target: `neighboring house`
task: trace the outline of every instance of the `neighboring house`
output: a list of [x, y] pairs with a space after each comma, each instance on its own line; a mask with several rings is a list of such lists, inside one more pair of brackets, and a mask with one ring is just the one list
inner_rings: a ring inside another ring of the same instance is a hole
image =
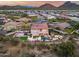
[[70, 26], [70, 24], [69, 24], [65, 22], [64, 23], [60, 23], [56, 25], [62, 30], [66, 29], [64, 28], [69, 28]]
[[42, 14], [42, 16], [46, 17], [48, 19], [56, 19], [56, 17], [52, 15], [46, 14]]
[[69, 28], [70, 26], [71, 25], [65, 22], [61, 23], [59, 22], [55, 22], [51, 24], [48, 25], [51, 27], [58, 28], [62, 30], [66, 29], [64, 28]]
[[5, 35], [7, 32], [3, 30], [0, 30], [0, 35]]
[[74, 21], [79, 21], [79, 18], [77, 17], [70, 17], [68, 18]]
[[54, 16], [49, 15], [48, 14], [47, 19], [56, 19], [56, 17]]
[[6, 24], [4, 23], [7, 21], [5, 17], [0, 17], [0, 25]]
[[20, 31], [16, 32], [14, 36], [16, 37], [20, 37], [24, 36], [24, 32], [23, 31]]
[[33, 12], [27, 12], [28, 16], [36, 16], [38, 15]]
[[46, 20], [39, 19], [32, 22], [36, 23], [48, 23], [48, 21]]
[[29, 18], [27, 18], [23, 17], [25, 18], [15, 19], [15, 21], [20, 22], [27, 22], [32, 20]]
[[31, 27], [31, 32], [32, 36], [42, 36], [49, 35], [48, 28], [48, 27], [47, 23], [33, 23]]
[[60, 15], [60, 17], [64, 19], [68, 19], [70, 17], [66, 15]]
[[13, 29], [16, 29], [22, 25], [22, 22], [7, 22], [9, 23], [5, 23], [3, 26], [4, 30], [9, 31]]
[[30, 32], [26, 31], [16, 31], [14, 35], [16, 37], [21, 37], [26, 35]]
[[70, 16], [66, 15], [59, 14], [55, 16], [60, 19], [66, 19], [66, 20], [70, 18], [68, 17]]
[[21, 37], [28, 34], [30, 32], [26, 31], [13, 31], [15, 32], [11, 32], [6, 34], [7, 36], [10, 35], [14, 35], [14, 37]]

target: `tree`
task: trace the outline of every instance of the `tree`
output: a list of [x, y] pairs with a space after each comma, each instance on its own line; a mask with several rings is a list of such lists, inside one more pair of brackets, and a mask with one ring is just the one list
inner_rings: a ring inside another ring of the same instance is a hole
[[54, 50], [58, 56], [67, 57], [71, 57], [76, 55], [74, 55], [75, 47], [73, 42], [69, 40], [70, 41], [65, 42], [61, 42], [63, 43], [57, 45], [54, 49]]
[[4, 35], [0, 35], [0, 41], [3, 42], [10, 40], [10, 38], [9, 37]]
[[23, 29], [27, 30], [30, 29], [30, 24], [28, 22], [27, 24], [23, 23], [22, 25], [22, 29]]
[[73, 26], [73, 29], [79, 29], [79, 23], [75, 23], [77, 24]]
[[28, 15], [26, 14], [22, 14], [21, 17], [28, 17]]

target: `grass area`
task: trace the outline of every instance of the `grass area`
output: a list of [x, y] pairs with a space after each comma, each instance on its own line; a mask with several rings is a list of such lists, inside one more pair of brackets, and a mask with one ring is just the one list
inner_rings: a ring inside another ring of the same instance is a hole
[[75, 30], [71, 28], [68, 29], [65, 29], [65, 32], [69, 33], [69, 34], [73, 32]]
[[0, 29], [2, 26], [3, 25], [0, 25]]
[[33, 36], [33, 38], [38, 38], [40, 36]]
[[8, 15], [8, 19], [9, 18], [13, 20], [18, 19], [21, 17], [19, 16], [14, 16]]
[[66, 19], [60, 18], [62, 19], [59, 18], [55, 18], [57, 19], [48, 19], [49, 24], [50, 23], [55, 22], [69, 22], [70, 20], [71, 19]]
[[20, 39], [22, 42], [26, 42], [28, 38], [28, 36], [22, 36], [24, 37], [20, 37]]
[[63, 19], [49, 19], [48, 21], [49, 23], [56, 22], [65, 22], [65, 20]]
[[38, 19], [37, 16], [31, 16], [30, 19], [31, 17], [32, 21], [34, 21]]

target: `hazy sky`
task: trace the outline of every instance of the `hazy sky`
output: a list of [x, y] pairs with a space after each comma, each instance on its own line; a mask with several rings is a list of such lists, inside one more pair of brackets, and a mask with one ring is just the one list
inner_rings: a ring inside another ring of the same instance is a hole
[[[65, 1], [0, 1], [0, 5], [11, 5], [9, 6], [18, 5], [28, 5], [35, 6], [39, 6], [46, 3], [49, 3], [53, 5], [58, 7], [59, 6], [63, 4], [64, 4]], [[76, 3], [79, 4], [79, 2], [78, 1], [76, 1], [72, 3]]]

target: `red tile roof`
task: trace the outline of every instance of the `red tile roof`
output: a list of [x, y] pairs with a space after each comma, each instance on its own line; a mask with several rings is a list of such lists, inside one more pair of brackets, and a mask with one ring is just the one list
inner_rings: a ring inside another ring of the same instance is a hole
[[39, 29], [37, 30], [44, 29], [48, 29], [48, 27], [47, 23], [43, 23], [39, 24], [40, 23], [36, 23], [32, 24], [31, 30], [32, 29]]

